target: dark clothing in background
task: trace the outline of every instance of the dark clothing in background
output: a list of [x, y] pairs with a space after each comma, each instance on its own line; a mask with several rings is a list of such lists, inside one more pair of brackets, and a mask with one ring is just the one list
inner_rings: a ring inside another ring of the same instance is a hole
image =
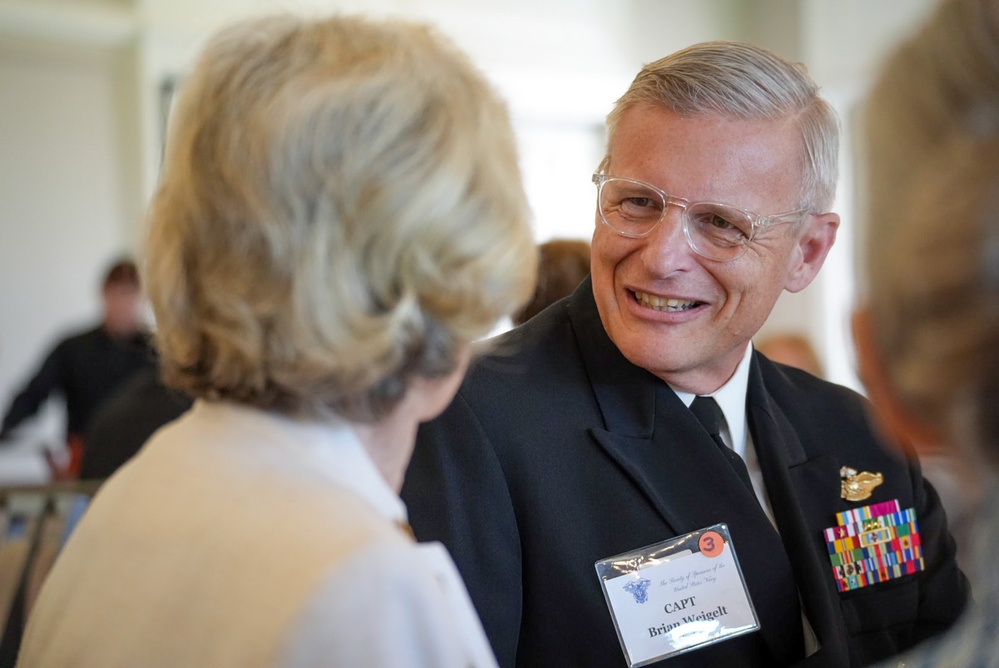
[[111, 337], [101, 325], [92, 330], [69, 337], [60, 342], [48, 356], [37, 373], [14, 399], [3, 421], [0, 436], [5, 435], [37, 412], [50, 395], [55, 392], [61, 394], [66, 402], [68, 435], [81, 435], [98, 408], [120, 384], [138, 371], [156, 367], [156, 359], [147, 334], [139, 333], [124, 339]]
[[86, 448], [84, 452], [79, 477], [83, 480], [108, 478], [134, 455], [158, 428], [178, 417], [192, 406], [193, 400], [181, 391], [170, 388], [162, 383], [157, 369], [152, 368], [139, 371], [114, 392], [93, 418], [85, 434]]

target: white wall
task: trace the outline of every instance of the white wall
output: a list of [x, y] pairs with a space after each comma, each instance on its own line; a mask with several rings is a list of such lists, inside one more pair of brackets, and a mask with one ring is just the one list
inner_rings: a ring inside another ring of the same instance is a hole
[[20, 384], [40, 362], [46, 348], [66, 329], [91, 323], [99, 316], [98, 293], [103, 264], [128, 247], [132, 220], [137, 214], [134, 184], [120, 168], [124, 151], [120, 130], [125, 125], [119, 106], [117, 53], [101, 47], [42, 49], [33, 44], [7, 40], [0, 43], [0, 305], [0, 404], [6, 407], [14, 384]]
[[[160, 147], [159, 89], [165, 78], [184, 74], [210, 30], [235, 17], [278, 9], [327, 12], [334, 9], [422, 19], [435, 23], [465, 48], [509, 101], [521, 145], [522, 161], [539, 241], [555, 236], [588, 237], [592, 231], [594, 190], [588, 179], [603, 153], [602, 118], [642, 64], [694, 42], [710, 39], [752, 39], [805, 63], [844, 118], [850, 118], [884, 50], [927, 11], [933, 0], [490, 0], [0, 0], [0, 408], [6, 407], [14, 387], [22, 382], [57, 335], [96, 316], [97, 277], [112, 254], [135, 247], [143, 204], [154, 186]], [[785, 329], [805, 330], [816, 342], [833, 379], [856, 386], [845, 325], [852, 286], [851, 238], [857, 229], [849, 153], [844, 153], [844, 176], [838, 208], [844, 221], [840, 240], [818, 282], [801, 294], [783, 298], [764, 332]]]

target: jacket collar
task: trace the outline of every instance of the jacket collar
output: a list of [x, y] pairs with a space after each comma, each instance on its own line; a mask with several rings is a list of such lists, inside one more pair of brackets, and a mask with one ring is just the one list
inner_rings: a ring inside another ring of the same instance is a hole
[[608, 336], [600, 318], [593, 296], [591, 279], [587, 276], [570, 298], [569, 307], [570, 321], [579, 345], [585, 368], [595, 394], [607, 431], [623, 437], [646, 439], [651, 439], [655, 420], [656, 400], [654, 387], [665, 384], [650, 373], [628, 361]]

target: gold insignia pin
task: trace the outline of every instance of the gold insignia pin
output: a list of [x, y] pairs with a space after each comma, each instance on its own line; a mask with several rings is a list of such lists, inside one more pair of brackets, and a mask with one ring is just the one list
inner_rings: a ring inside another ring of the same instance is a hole
[[872, 496], [872, 490], [883, 483], [883, 476], [880, 472], [872, 473], [865, 471], [859, 473], [854, 469], [845, 466], [840, 468], [841, 484], [841, 498], [855, 502], [865, 500]]

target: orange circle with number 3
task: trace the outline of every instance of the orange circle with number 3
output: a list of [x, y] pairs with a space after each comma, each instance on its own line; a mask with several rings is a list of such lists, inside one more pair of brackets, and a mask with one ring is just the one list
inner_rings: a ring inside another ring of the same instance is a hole
[[700, 536], [698, 543], [699, 550], [704, 556], [713, 558], [721, 554], [724, 548], [724, 540], [718, 532], [708, 531]]

